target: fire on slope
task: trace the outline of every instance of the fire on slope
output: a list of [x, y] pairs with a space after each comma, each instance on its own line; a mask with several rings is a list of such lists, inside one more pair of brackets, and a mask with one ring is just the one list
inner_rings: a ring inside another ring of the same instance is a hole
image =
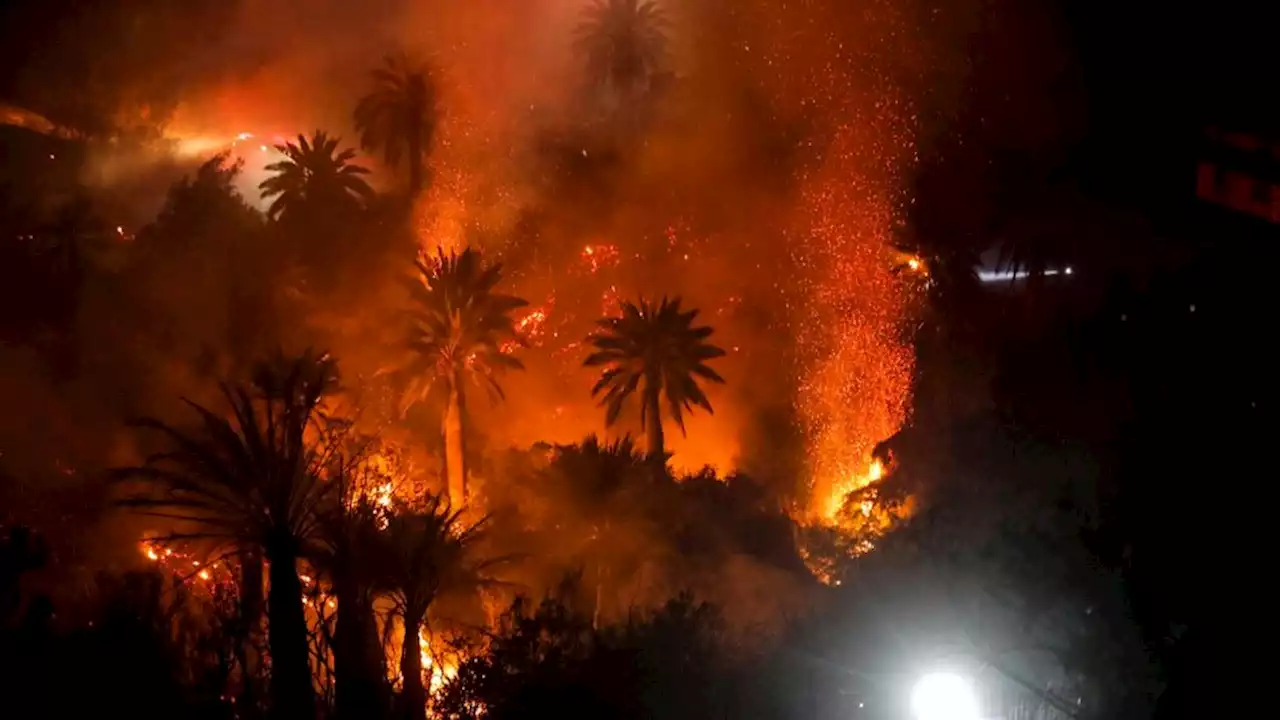
[[231, 571], [223, 561], [217, 560], [203, 562], [194, 555], [174, 548], [172, 544], [156, 539], [144, 539], [139, 546], [140, 552], [147, 560], [171, 574], [176, 578], [206, 588], [234, 583], [235, 579]]

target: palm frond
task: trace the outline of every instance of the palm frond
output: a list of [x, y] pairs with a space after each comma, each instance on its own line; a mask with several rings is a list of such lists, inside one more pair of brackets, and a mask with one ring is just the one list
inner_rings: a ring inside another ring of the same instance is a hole
[[180, 526], [169, 534], [220, 539], [243, 548], [259, 548], [285, 535], [301, 544], [312, 529], [315, 509], [325, 498], [330, 486], [320, 478], [325, 464], [324, 438], [316, 438], [313, 431], [322, 398], [336, 383], [337, 371], [328, 355], [308, 353], [288, 361], [279, 358], [257, 366], [251, 385], [224, 386], [225, 413], [190, 401], [186, 404], [197, 420], [184, 429], [153, 419], [142, 419], [133, 425], [156, 435], [167, 449], [150, 454], [140, 466], [119, 468], [111, 472], [112, 481], [135, 484], [139, 490], [123, 497], [117, 502], [141, 514], [167, 520]]
[[[511, 312], [528, 304], [523, 298], [492, 292], [501, 279], [501, 264], [485, 265], [477, 252], [469, 248], [459, 253], [438, 248], [434, 254], [422, 256], [415, 261], [416, 272], [407, 285], [413, 306], [406, 314], [409, 332], [405, 344], [408, 354], [401, 366], [402, 373], [418, 377], [413, 384], [419, 391], [462, 375], [482, 385], [497, 399], [505, 397], [499, 381], [504, 371], [524, 369], [523, 363], [510, 351], [527, 343], [517, 332]], [[424, 395], [420, 393], [410, 404]]]
[[336, 206], [359, 208], [375, 194], [362, 176], [370, 173], [368, 169], [352, 163], [356, 152], [350, 148], [339, 151], [340, 139], [318, 130], [309, 138], [300, 134], [296, 142], [288, 142], [274, 147], [284, 158], [265, 167], [272, 175], [258, 185], [263, 198], [275, 198], [268, 209], [268, 216], [275, 219], [305, 208], [315, 212], [324, 211]]
[[[606, 408], [606, 425], [613, 425], [628, 400], [644, 382], [642, 394], [646, 397], [665, 394], [669, 416], [684, 430], [684, 412], [695, 407], [711, 412], [711, 405], [697, 379], [723, 384], [725, 379], [706, 362], [725, 355], [724, 350], [707, 342], [713, 331], [709, 326], [693, 325], [699, 313], [696, 309], [684, 310], [679, 297], [653, 303], [642, 298], [637, 302], [623, 302], [618, 316], [604, 318], [596, 323], [600, 329], [586, 338], [587, 344], [595, 350], [583, 360], [584, 366], [605, 368], [592, 389], [592, 397], [600, 396], [600, 405]], [[658, 410], [641, 403], [641, 422], [645, 424], [649, 412]]]

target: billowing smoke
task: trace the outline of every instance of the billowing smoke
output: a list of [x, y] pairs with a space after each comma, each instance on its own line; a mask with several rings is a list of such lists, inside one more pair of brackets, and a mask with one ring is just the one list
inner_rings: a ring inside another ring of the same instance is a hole
[[[60, 41], [29, 51], [18, 101], [91, 139], [82, 181], [155, 209], [164, 197], [141, 178], [161, 165], [167, 181], [186, 163], [226, 149], [243, 162], [239, 186], [250, 204], [274, 143], [322, 127], [355, 145], [350, 112], [368, 84], [368, 72], [388, 53], [406, 53], [434, 67], [444, 110], [430, 161], [431, 186], [414, 211], [415, 242], [424, 249], [472, 244], [505, 263], [511, 289], [531, 302], [522, 326], [531, 337], [524, 373], [506, 378], [506, 402], [472, 406], [482, 446], [492, 451], [539, 442], [570, 443], [606, 428], [588, 392], [593, 377], [581, 367], [583, 337], [623, 299], [681, 294], [717, 332], [712, 339], [729, 353], [718, 367], [728, 384], [709, 388], [716, 415], [693, 415], [670, 442], [675, 467], [749, 471], [788, 499], [797, 517], [812, 519], [867, 474], [872, 446], [895, 432], [907, 418], [913, 359], [907, 329], [917, 300], [894, 270], [893, 236], [903, 219], [917, 149], [963, 85], [964, 39], [950, 34], [973, 19], [963, 7], [940, 20], [937, 9], [912, 0], [851, 4], [837, 0], [692, 0], [664, 2], [669, 52], [634, 103], [620, 103], [589, 81], [572, 37], [587, 0], [373, 0], [246, 0], [230, 3], [121, 2], [103, 4], [55, 30]], [[123, 306], [81, 305], [74, 314], [76, 361], [58, 374], [41, 365], [48, 349], [21, 349], [3, 358], [5, 396], [42, 415], [3, 425], [5, 471], [34, 481], [51, 474], [82, 479], [132, 452], [120, 424], [127, 415], [173, 411], [177, 395], [210, 398], [217, 364], [195, 368], [173, 350], [216, 343], [214, 330], [273, 312], [246, 304], [253, 274], [231, 262], [174, 264], [129, 287], [91, 289], [82, 298], [126, 297], [149, 318], [165, 316], [164, 344], [134, 347]], [[400, 301], [393, 289], [410, 266], [404, 262], [354, 263], [331, 269], [342, 292], [314, 304], [307, 335], [336, 352], [349, 379], [372, 379], [390, 362]], [[381, 188], [399, 188], [399, 172], [363, 156]], [[430, 446], [435, 421], [415, 419], [412, 434]], [[636, 413], [610, 432], [639, 432]]]

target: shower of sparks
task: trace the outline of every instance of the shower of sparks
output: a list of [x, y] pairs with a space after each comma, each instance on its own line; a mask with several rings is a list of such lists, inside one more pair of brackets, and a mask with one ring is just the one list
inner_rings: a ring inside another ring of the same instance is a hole
[[[795, 40], [742, 51], [751, 57], [757, 54], [765, 81], [786, 106], [810, 108], [827, 121], [827, 129], [812, 146], [817, 160], [799, 175], [801, 193], [790, 235], [789, 249], [798, 284], [789, 294], [790, 324], [796, 340], [797, 390], [793, 401], [807, 441], [811, 520], [835, 524], [847, 494], [878, 481], [884, 470], [872, 464], [873, 446], [896, 433], [906, 419], [915, 355], [904, 331], [914, 307], [911, 284], [894, 270], [900, 256], [893, 246], [892, 230], [901, 222], [902, 184], [915, 153], [911, 111], [888, 76], [868, 54], [858, 57], [820, 11], [787, 13], [766, 13], [776, 25], [774, 35]], [[898, 20], [889, 8], [875, 22], [891, 26]]]
[[845, 495], [880, 478], [870, 462], [873, 446], [896, 432], [906, 418], [914, 357], [900, 330], [908, 309], [908, 298], [902, 282], [894, 273], [888, 233], [894, 220], [889, 202], [844, 173], [840, 166], [849, 160], [839, 142], [834, 149], [834, 175], [816, 180], [806, 200], [812, 221], [806, 241], [794, 245], [795, 260], [807, 282], [808, 293], [801, 301], [803, 321], [795, 326], [803, 365], [795, 404], [808, 436], [813, 509], [830, 521]]
[[530, 343], [536, 343], [543, 336], [548, 315], [554, 307], [554, 297], [551, 297], [544, 306], [533, 309], [516, 323], [516, 331]]
[[616, 245], [605, 244], [585, 245], [581, 255], [585, 263], [592, 273], [599, 271], [602, 267], [610, 267], [618, 265], [620, 253]]
[[603, 293], [601, 299], [601, 307], [600, 314], [605, 317], [616, 315], [620, 312], [623, 299], [616, 285], [610, 285]]

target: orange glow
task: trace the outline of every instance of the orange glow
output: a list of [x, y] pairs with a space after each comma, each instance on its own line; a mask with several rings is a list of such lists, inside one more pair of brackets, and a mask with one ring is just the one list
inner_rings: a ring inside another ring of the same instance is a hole
[[390, 508], [393, 503], [393, 486], [390, 482], [379, 485], [375, 488], [373, 492], [374, 501], [376, 505], [382, 508]]
[[543, 335], [548, 316], [555, 304], [555, 300], [553, 295], [543, 307], [534, 308], [516, 323], [516, 331], [529, 342], [536, 343]]
[[620, 257], [619, 249], [615, 245], [607, 244], [585, 245], [582, 253], [582, 257], [590, 272], [594, 273], [605, 267], [610, 267], [618, 264]]
[[[864, 473], [849, 477], [842, 481], [833, 484], [829, 495], [826, 500], [823, 519], [829, 522], [837, 522], [847, 496], [852, 493], [874, 484], [883, 478], [884, 470], [883, 464], [878, 459], [873, 461]], [[872, 501], [866, 500], [861, 508], [864, 515], [869, 515], [871, 511], [870, 506], [866, 504]]]
[[139, 545], [140, 553], [150, 562], [154, 563], [165, 571], [172, 573], [179, 579], [197, 579], [205, 583], [215, 582], [224, 583], [233, 581], [229, 573], [216, 561], [205, 566], [199, 561], [181, 552], [176, 552], [171, 548], [163, 546], [156, 541], [144, 540]]
[[889, 233], [893, 225], [893, 210], [887, 199], [874, 192], [857, 192], [858, 184], [844, 178], [857, 175], [857, 143], [849, 130], [843, 138], [848, 145], [832, 157], [826, 174], [814, 180], [808, 194], [810, 213], [809, 242], [796, 246], [796, 262], [808, 272], [808, 294], [798, 300], [802, 321], [798, 338], [804, 365], [795, 406], [808, 435], [813, 509], [818, 518], [829, 522], [847, 494], [874, 481], [883, 471], [867, 464], [874, 445], [895, 433], [906, 417], [915, 353], [900, 332], [910, 312], [912, 300], [903, 280], [894, 275]]
[[[781, 124], [796, 110], [815, 127], [821, 149], [800, 163], [776, 209], [758, 210], [736, 194], [735, 179], [698, 171], [722, 146], [688, 161], [681, 153], [688, 146], [658, 136], [637, 164], [640, 187], [662, 187], [689, 175], [713, 180], [706, 202], [638, 207], [636, 188], [623, 177], [609, 223], [550, 222], [537, 237], [541, 263], [557, 266], [540, 278], [512, 259], [504, 288], [529, 299], [553, 298], [516, 316], [516, 330], [543, 356], [520, 355], [530, 368], [507, 386], [507, 401], [495, 412], [478, 402], [468, 409], [495, 443], [572, 442], [604, 429], [600, 412], [586, 395], [591, 381], [578, 367], [585, 353], [580, 342], [592, 320], [619, 312], [621, 301], [645, 293], [686, 293], [717, 329], [716, 340], [733, 355], [723, 360], [729, 390], [710, 388], [717, 414], [687, 417], [687, 436], [667, 429], [674, 468], [693, 470], [706, 461], [729, 473], [740, 460], [740, 442], [756, 408], [738, 391], [763, 379], [745, 374], [757, 357], [785, 345], [789, 364], [779, 385], [795, 386], [794, 397], [784, 397], [802, 426], [807, 490], [797, 521], [834, 525], [849, 493], [880, 481], [886, 470], [869, 458], [874, 445], [896, 433], [907, 416], [914, 355], [903, 329], [910, 323], [918, 278], [894, 270], [928, 273], [926, 262], [894, 251], [891, 234], [902, 218], [903, 177], [914, 156], [910, 102], [894, 96], [890, 84], [837, 69], [848, 51], [820, 11], [773, 13], [765, 3], [745, 3], [743, 15], [759, 21], [751, 43], [735, 61], [777, 108]], [[430, 185], [414, 206], [414, 227], [421, 248], [453, 250], [476, 244], [490, 257], [503, 258], [505, 236], [522, 210], [545, 204], [567, 216], [575, 213], [528, 188], [527, 168], [512, 160], [535, 104], [554, 107], [544, 88], [559, 86], [526, 72], [494, 72], [492, 24], [510, 25], [512, 41], [525, 42], [530, 34], [510, 13], [441, 12], [441, 124], [429, 157]], [[229, 140], [266, 151], [270, 133], [235, 132], [243, 128], [309, 128], [321, 122], [311, 115], [309, 65], [272, 67], [195, 103], [185, 103], [176, 117], [187, 120], [186, 150], [223, 148]], [[735, 316], [743, 306], [780, 308], [773, 338], [745, 334]], [[391, 469], [368, 490], [379, 507], [390, 509], [413, 496]], [[404, 182], [402, 170], [380, 167], [378, 157], [359, 158], [388, 189]], [[342, 348], [338, 339], [336, 353], [357, 370], [375, 364], [354, 359], [381, 351], [376, 344]], [[720, 221], [702, 205], [733, 207], [740, 225]], [[567, 30], [572, 24], [571, 3], [558, 3]], [[546, 15], [543, 3], [527, 3], [519, 12]], [[638, 431], [632, 417], [612, 432]], [[691, 185], [671, 187], [670, 195], [688, 194]], [[876, 508], [863, 504], [867, 518]]]
[[438, 658], [432, 650], [431, 644], [427, 636], [427, 631], [425, 627], [419, 631], [419, 645], [421, 665], [427, 677], [426, 684], [429, 695], [437, 692], [450, 680], [456, 677], [458, 669], [456, 661], [451, 662], [443, 658]]

